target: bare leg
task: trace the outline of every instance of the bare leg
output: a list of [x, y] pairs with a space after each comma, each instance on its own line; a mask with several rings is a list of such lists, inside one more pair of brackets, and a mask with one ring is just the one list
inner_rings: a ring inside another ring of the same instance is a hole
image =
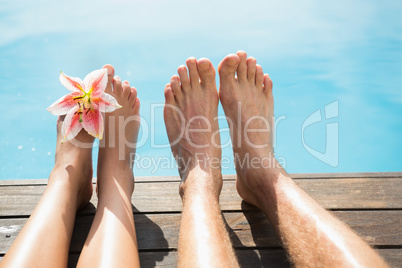
[[138, 249], [131, 202], [131, 198], [134, 188], [133, 164], [135, 151], [135, 144], [137, 140], [140, 125], [139, 116], [140, 105], [136, 89], [131, 87], [127, 81], [121, 82], [120, 78], [114, 77], [114, 70], [112, 66], [106, 65], [109, 71], [107, 88], [105, 92], [115, 97], [119, 104], [123, 107], [105, 115], [105, 135], [99, 150], [97, 192], [99, 200], [96, 214], [78, 263], [78, 267], [139, 267]]
[[179, 76], [173, 76], [170, 83], [165, 86], [165, 96], [166, 100], [164, 114], [167, 131], [173, 154], [179, 161], [179, 171], [182, 181], [180, 188], [180, 193], [183, 203], [183, 208], [179, 242], [179, 267], [234, 267], [238, 266], [223, 220], [219, 206], [219, 196], [222, 188], [220, 139], [218, 123], [215, 119], [217, 116], [218, 96], [215, 83], [215, 71], [210, 61], [204, 58], [197, 61], [195, 58], [189, 58], [186, 62], [189, 74], [185, 66], [179, 66], [178, 71]]
[[[241, 197], [247, 202], [259, 207], [268, 217], [277, 230], [296, 267], [386, 267], [384, 261], [359, 237], [343, 223], [339, 221], [297, 186], [274, 158], [273, 154], [270, 131], [261, 132], [249, 131], [257, 129], [266, 130], [273, 127], [273, 107], [272, 82], [268, 75], [264, 75], [261, 66], [256, 65], [256, 59], [247, 57], [246, 53], [241, 51], [236, 54], [228, 55], [219, 65], [220, 85], [220, 99], [231, 128], [231, 135], [236, 162], [237, 178], [237, 189]], [[261, 165], [256, 167], [259, 159]], [[245, 165], [241, 168], [240, 163]], [[254, 161], [252, 166], [250, 161]]]
[[[78, 134], [74, 140], [61, 143], [63, 136], [61, 132], [61, 128], [64, 117], [59, 117], [57, 124], [57, 139], [55, 165], [49, 177], [48, 184], [44, 193], [41, 199], [27, 222], [0, 264], [0, 267], [67, 267], [69, 248], [77, 209], [86, 205], [89, 201], [92, 195], [92, 162], [91, 157], [93, 138], [83, 130]], [[73, 144], [76, 140], [87, 144], [89, 148], [81, 148], [77, 147]]]

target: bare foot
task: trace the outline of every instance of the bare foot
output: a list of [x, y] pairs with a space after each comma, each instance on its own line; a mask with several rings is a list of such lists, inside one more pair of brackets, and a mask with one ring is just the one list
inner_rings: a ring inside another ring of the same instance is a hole
[[[200, 191], [205, 185], [208, 189], [212, 187], [213, 191], [219, 195], [222, 186], [221, 171], [221, 156], [219, 127], [216, 119], [217, 115], [217, 109], [219, 101], [215, 81], [215, 70], [212, 64], [208, 59], [204, 58], [197, 60], [194, 58], [189, 58], [186, 62], [188, 69], [184, 66], [178, 67], [178, 75], [172, 77], [170, 83], [165, 86], [165, 100], [164, 117], [168, 136], [171, 146], [173, 155], [177, 160], [179, 167], [179, 171], [182, 181], [180, 192], [183, 197], [184, 190], [197, 183], [188, 179], [190, 173], [194, 171], [198, 178], [207, 176], [209, 179], [201, 179], [197, 184]], [[200, 181], [206, 184], [199, 185]]]
[[[92, 164], [92, 146], [95, 139], [84, 130], [81, 130], [79, 134], [73, 139], [62, 143], [63, 139], [63, 135], [61, 130], [65, 117], [66, 116], [59, 116], [57, 123], [57, 141], [55, 157], [55, 165], [49, 177], [49, 184], [58, 183], [66, 183], [72, 187], [77, 193], [77, 209], [82, 208], [89, 203], [92, 196], [93, 187], [92, 186], [92, 177], [93, 173]], [[63, 172], [68, 172], [68, 176], [60, 176]], [[61, 181], [63, 178], [68, 178], [68, 181]]]
[[237, 177], [236, 185], [240, 196], [247, 202], [259, 207], [257, 195], [258, 189], [261, 189], [268, 172], [277, 172], [276, 168], [280, 167], [274, 158], [272, 144], [272, 134], [274, 123], [274, 105], [272, 91], [272, 82], [268, 75], [263, 73], [262, 67], [256, 64], [256, 60], [251, 57], [247, 59], [247, 53], [240, 51], [235, 54], [231, 54], [225, 57], [219, 66], [220, 83], [219, 96], [229, 124], [236, 165]]
[[105, 129], [104, 138], [100, 144], [98, 160], [98, 180], [97, 184], [98, 192], [102, 184], [101, 178], [105, 178], [114, 177], [126, 192], [130, 196], [134, 189], [133, 163], [136, 149], [136, 145], [140, 124], [139, 109], [140, 111], [140, 102], [137, 96], [137, 90], [126, 81], [122, 82], [118, 76], [114, 77], [114, 68], [110, 65], [106, 65], [102, 68], [108, 68], [108, 83], [105, 92], [113, 96], [122, 107], [110, 113], [105, 113]]

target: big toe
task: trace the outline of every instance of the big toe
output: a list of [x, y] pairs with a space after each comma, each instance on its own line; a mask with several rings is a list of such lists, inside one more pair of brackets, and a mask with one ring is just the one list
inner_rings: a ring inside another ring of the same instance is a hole
[[108, 81], [107, 86], [105, 90], [106, 93], [111, 94], [112, 92], [112, 85], [113, 79], [115, 72], [115, 70], [113, 66], [109, 64], [107, 64], [102, 67], [102, 68], [106, 68], [108, 71]]
[[208, 88], [213, 88], [215, 85], [215, 70], [210, 60], [206, 58], [202, 58], [197, 61], [197, 65], [200, 78], [201, 82], [201, 84], [206, 86]]
[[234, 54], [229, 54], [222, 60], [218, 67], [218, 70], [220, 78], [221, 83], [233, 80], [234, 82], [235, 78], [235, 75], [240, 59], [238, 55]]

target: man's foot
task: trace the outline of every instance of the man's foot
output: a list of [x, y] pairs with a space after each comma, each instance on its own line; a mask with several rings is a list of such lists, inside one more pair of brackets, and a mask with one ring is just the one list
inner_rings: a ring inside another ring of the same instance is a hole
[[240, 196], [247, 202], [261, 208], [256, 194], [263, 185], [268, 173], [274, 174], [279, 166], [274, 158], [272, 144], [274, 121], [274, 105], [272, 91], [272, 82], [268, 75], [263, 73], [262, 67], [256, 64], [256, 60], [251, 57], [247, 59], [247, 53], [240, 51], [235, 54], [231, 54], [225, 57], [219, 66], [220, 83], [219, 96], [229, 124], [234, 152], [237, 175], [236, 185]]
[[[81, 130], [79, 134], [74, 139], [63, 142], [63, 135], [61, 130], [65, 117], [66, 116], [59, 116], [57, 123], [57, 141], [55, 157], [55, 165], [49, 177], [49, 184], [60, 183], [67, 183], [68, 187], [75, 192], [77, 192], [77, 209], [82, 208], [89, 203], [92, 196], [93, 187], [92, 186], [92, 177], [93, 173], [92, 164], [92, 146], [95, 139], [84, 130]], [[62, 178], [68, 178], [68, 181], [62, 181]], [[59, 176], [64, 173], [67, 173], [67, 176]]]
[[[211, 189], [219, 195], [222, 186], [221, 171], [221, 154], [219, 128], [217, 118], [217, 109], [219, 100], [216, 88], [215, 77], [215, 70], [212, 64], [208, 59], [204, 58], [197, 60], [194, 58], [189, 58], [186, 62], [188, 69], [184, 66], [180, 66], [178, 69], [179, 76], [175, 75], [165, 87], [165, 99], [164, 118], [168, 136], [172, 149], [172, 153], [177, 160], [179, 167], [179, 171], [182, 181], [180, 192], [182, 196], [187, 189], [193, 186], [199, 190], [207, 189]], [[193, 171], [200, 180], [193, 180], [194, 176], [187, 180]], [[209, 177], [205, 179], [202, 177]]]
[[100, 146], [98, 160], [98, 179], [97, 186], [99, 195], [99, 190], [102, 184], [101, 178], [107, 178], [114, 177], [114, 178], [130, 197], [134, 189], [133, 165], [140, 123], [139, 111], [140, 109], [140, 102], [137, 96], [137, 90], [126, 81], [122, 82], [118, 76], [114, 77], [114, 68], [110, 65], [106, 65], [102, 68], [108, 68], [108, 84], [105, 93], [112, 95], [122, 107], [110, 113], [106, 113], [104, 117], [105, 127], [104, 139], [101, 141]]

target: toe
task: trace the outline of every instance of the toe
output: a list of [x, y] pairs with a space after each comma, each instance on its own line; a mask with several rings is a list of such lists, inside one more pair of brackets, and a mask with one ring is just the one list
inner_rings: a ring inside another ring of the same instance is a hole
[[131, 88], [129, 83], [128, 81], [124, 81], [122, 85], [123, 87], [123, 97], [127, 99], [128, 100], [129, 100], [131, 92]]
[[130, 107], [133, 107], [137, 98], [137, 92], [136, 88], [132, 87], [131, 88], [131, 93], [130, 91], [129, 101]]
[[112, 92], [112, 87], [113, 79], [115, 72], [113, 65], [107, 64], [102, 67], [108, 69], [108, 81], [107, 86], [105, 90], [106, 93], [111, 94]]
[[116, 96], [121, 96], [122, 94], [122, 85], [121, 80], [119, 76], [115, 76], [113, 80], [113, 90], [115, 95], [116, 93]]
[[175, 102], [174, 96], [171, 85], [169, 82], [168, 85], [167, 83], [164, 89], [164, 92], [166, 103], [169, 104], [173, 105]]
[[177, 71], [180, 79], [181, 87], [186, 90], [190, 88], [190, 81], [188, 76], [187, 69], [185, 65], [180, 65], [182, 66], [179, 66]]
[[247, 65], [247, 75], [248, 81], [253, 83], [255, 82], [256, 64], [256, 59], [252, 57], [251, 57], [246, 60]]
[[191, 57], [186, 60], [186, 64], [188, 68], [190, 81], [191, 86], [194, 87], [198, 84], [199, 84], [199, 76], [197, 66], [197, 62], [196, 58], [192, 57]]
[[182, 94], [182, 92], [180, 84], [180, 80], [178, 76], [176, 75], [172, 76], [170, 83], [171, 87], [171, 88], [175, 96], [176, 97], [180, 97]]
[[264, 79], [263, 77], [264, 81], [263, 83], [264, 85], [264, 90], [267, 94], [271, 94], [272, 93], [273, 83], [268, 74], [264, 74]]
[[239, 57], [235, 54], [229, 54], [222, 60], [218, 67], [219, 76], [221, 81], [224, 80], [225, 82], [229, 80], [235, 80], [235, 73], [239, 63]]
[[245, 81], [247, 78], [247, 66], [246, 59], [247, 61], [247, 56], [246, 52], [242, 51], [238, 51], [236, 54], [238, 55], [240, 59], [239, 64], [237, 70], [237, 76], [240, 82]]
[[256, 67], [255, 83], [257, 88], [262, 89], [263, 83], [263, 76], [264, 78], [263, 70], [261, 66], [257, 64]]
[[197, 62], [198, 71], [202, 85], [205, 85], [207, 89], [212, 88], [214, 88], [215, 84], [215, 70], [212, 64], [209, 59], [204, 58], [200, 58]]
[[139, 98], [136, 98], [136, 100], [134, 104], [133, 111], [134, 109], [134, 114], [138, 115], [140, 110], [140, 102]]

